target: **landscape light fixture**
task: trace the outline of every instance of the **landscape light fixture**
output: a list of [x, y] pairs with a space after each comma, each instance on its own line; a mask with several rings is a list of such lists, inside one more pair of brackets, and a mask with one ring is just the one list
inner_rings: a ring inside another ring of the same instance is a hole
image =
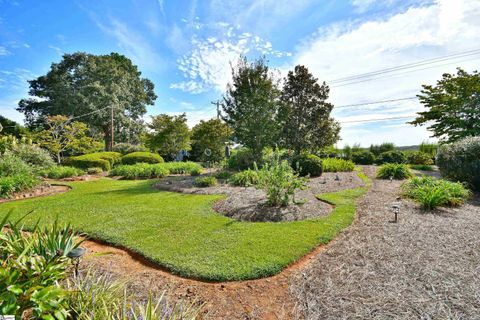
[[393, 211], [395, 218], [394, 216], [394, 221], [392, 222], [396, 223], [398, 220], [398, 216], [397, 218], [400, 209], [400, 205], [396, 203], [392, 205], [392, 211]]
[[81, 247], [77, 247], [79, 248], [72, 249], [69, 253], [68, 251], [67, 257], [71, 259], [72, 263], [74, 266], [74, 273], [75, 277], [78, 277], [79, 273], [79, 270], [78, 272], [80, 261], [81, 259], [86, 252], [86, 249]]
[[391, 176], [389, 177], [391, 184], [393, 181], [393, 176]]

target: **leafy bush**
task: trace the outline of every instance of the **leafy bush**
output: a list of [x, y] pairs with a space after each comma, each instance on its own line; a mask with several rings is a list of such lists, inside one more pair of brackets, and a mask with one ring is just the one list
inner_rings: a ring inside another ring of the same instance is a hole
[[417, 165], [432, 165], [433, 161], [431, 155], [418, 151], [412, 151], [414, 152], [409, 152], [407, 155], [407, 163]]
[[134, 152], [123, 156], [121, 159], [122, 164], [126, 164], [147, 163], [162, 163], [164, 162], [163, 158], [159, 155], [155, 153], [145, 152]]
[[13, 154], [23, 160], [23, 161], [37, 169], [42, 169], [51, 167], [56, 165], [54, 161], [50, 155], [49, 152], [43, 149], [36, 145], [24, 144], [17, 144], [9, 151]]
[[200, 168], [193, 168], [192, 170], [191, 168], [190, 175], [193, 176], [198, 176], [202, 173], [202, 169]]
[[131, 180], [136, 179], [142, 179], [163, 178], [169, 174], [169, 170], [162, 164], [154, 164], [138, 163], [133, 165], [120, 165], [111, 170], [110, 173], [111, 176], [121, 176], [125, 179]]
[[351, 160], [347, 160], [336, 158], [326, 158], [322, 160], [323, 172], [342, 172], [353, 171], [355, 167], [355, 165]]
[[322, 172], [323, 172], [322, 159], [315, 155], [310, 154], [308, 155], [301, 155], [297, 156], [292, 159], [292, 167], [298, 172], [300, 176], [306, 176], [308, 175], [312, 177], [316, 177], [321, 176]]
[[215, 175], [215, 176], [217, 179], [228, 180], [233, 174], [229, 171], [222, 170], [222, 171], [217, 172]]
[[147, 148], [141, 145], [136, 144], [124, 143], [119, 143], [114, 146], [113, 151], [116, 152], [120, 153], [123, 155], [124, 155], [136, 152], [147, 152], [148, 150]]
[[389, 163], [398, 163], [403, 164], [401, 163], [406, 163], [406, 157], [404, 153], [400, 151], [396, 150], [392, 151], [389, 151], [381, 153], [376, 161], [380, 164]]
[[377, 157], [382, 153], [395, 150], [395, 144], [393, 143], [385, 142], [379, 145], [371, 145], [370, 148], [370, 152], [371, 152]]
[[437, 143], [422, 142], [419, 147], [419, 152], [425, 153], [430, 155], [431, 157], [435, 157], [438, 151], [439, 146], [438, 145]]
[[431, 165], [421, 164], [414, 164], [410, 165], [410, 168], [415, 170], [426, 171], [432, 171], [434, 170], [432, 166]]
[[454, 143], [440, 146], [437, 156], [437, 164], [443, 177], [453, 181], [458, 181], [467, 183], [472, 188], [475, 190], [480, 190], [480, 137], [468, 137]]
[[192, 172], [192, 170], [195, 170], [202, 171], [202, 167], [200, 164], [193, 162], [167, 162], [162, 164], [164, 168], [166, 168], [170, 173], [171, 174], [188, 174]]
[[235, 150], [233, 151], [231, 156], [230, 157], [227, 161], [227, 166], [229, 169], [241, 171], [241, 170], [245, 170], [253, 167], [255, 160], [254, 156], [251, 150], [250, 150], [246, 148], [242, 148], [242, 149]]
[[375, 161], [375, 156], [372, 152], [366, 150], [362, 151], [352, 152], [351, 157], [352, 161], [356, 164], [365, 165], [370, 165], [374, 163]]
[[403, 194], [407, 197], [411, 198], [420, 203], [423, 209], [431, 210], [439, 206], [458, 206], [463, 204], [471, 195], [470, 191], [464, 187], [461, 183], [456, 183], [443, 180], [437, 180], [427, 176], [425, 176], [420, 178], [416, 177], [406, 182], [402, 185]]
[[61, 179], [70, 177], [74, 177], [83, 175], [85, 172], [82, 170], [74, 167], [62, 166], [55, 166], [50, 168], [42, 170], [39, 174], [43, 177], [53, 179]]
[[295, 190], [304, 187], [306, 182], [306, 178], [300, 178], [298, 174], [296, 174], [290, 165], [287, 160], [280, 160], [280, 157], [277, 153], [277, 157], [270, 164], [266, 163], [261, 170], [256, 170], [258, 173], [258, 182], [256, 185], [257, 188], [262, 189], [266, 192], [268, 204], [272, 206], [287, 206], [294, 198]]
[[87, 173], [91, 175], [94, 174], [99, 174], [103, 172], [102, 168], [97, 167], [87, 168]]
[[197, 177], [195, 180], [195, 186], [200, 187], [207, 187], [216, 186], [217, 184], [218, 183], [216, 178], [212, 176], [206, 176], [204, 177]]
[[8, 152], [0, 158], [0, 197], [10, 197], [15, 193], [27, 190], [32, 188], [39, 184], [39, 179], [37, 178], [33, 168], [18, 157]]
[[116, 152], [99, 152], [97, 153], [88, 154], [80, 156], [72, 157], [66, 162], [66, 164], [82, 169], [87, 169], [93, 167], [97, 167], [102, 168], [103, 171], [109, 171], [113, 165], [120, 162], [122, 155]]
[[[20, 320], [25, 311], [31, 312], [34, 319], [66, 319], [68, 314], [66, 299], [67, 292], [57, 284], [66, 278], [66, 271], [70, 263], [66, 255], [80, 244], [76, 239], [72, 231], [68, 226], [61, 228], [56, 223], [52, 226], [41, 229], [36, 229], [26, 234], [19, 225], [20, 221], [6, 224], [8, 216], [0, 224], [0, 274], [0, 290], [1, 294], [0, 305], [1, 314], [13, 314]], [[2, 227], [7, 225], [8, 229]]]
[[240, 172], [237, 173], [233, 175], [229, 178], [229, 183], [235, 186], [241, 186], [246, 187], [255, 185], [259, 182], [259, 178], [258, 173], [256, 170], [248, 169], [247, 170]]
[[389, 163], [382, 165], [378, 170], [377, 174], [377, 178], [384, 179], [390, 179], [390, 177], [397, 180], [401, 180], [406, 179], [412, 177], [412, 173], [410, 171], [409, 167], [405, 164], [392, 163]]

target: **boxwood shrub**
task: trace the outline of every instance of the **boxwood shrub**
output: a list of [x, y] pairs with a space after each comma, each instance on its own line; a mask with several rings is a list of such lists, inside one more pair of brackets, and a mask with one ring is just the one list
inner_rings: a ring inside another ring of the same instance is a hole
[[450, 144], [440, 146], [437, 156], [436, 161], [442, 176], [450, 180], [455, 181], [466, 182], [473, 190], [480, 190], [480, 137], [467, 137], [457, 142]]
[[292, 160], [292, 168], [299, 173], [300, 176], [306, 176], [308, 175], [312, 177], [317, 177], [322, 175], [323, 169], [322, 159], [315, 155], [311, 154], [306, 154], [302, 155], [295, 156]]
[[121, 159], [121, 163], [124, 164], [148, 163], [162, 163], [164, 162], [163, 158], [159, 155], [155, 153], [145, 152], [134, 152], [123, 156]]
[[406, 163], [407, 160], [405, 155], [403, 152], [396, 150], [392, 150], [394, 151], [389, 151], [381, 153], [376, 161], [380, 164], [389, 163]]
[[352, 153], [351, 157], [352, 161], [356, 164], [365, 165], [370, 165], [374, 163], [376, 159], [375, 160], [375, 156], [372, 152], [365, 150], [361, 151], [359, 151]]
[[109, 171], [113, 166], [115, 164], [120, 162], [122, 155], [116, 152], [99, 152], [95, 153], [89, 154], [73, 157], [67, 160], [65, 164], [78, 168], [82, 169], [86, 169], [94, 167], [98, 167], [105, 171]]

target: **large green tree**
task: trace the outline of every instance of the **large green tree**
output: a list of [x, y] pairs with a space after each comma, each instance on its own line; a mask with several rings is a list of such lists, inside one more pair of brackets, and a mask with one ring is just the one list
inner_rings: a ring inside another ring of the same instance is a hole
[[[29, 95], [35, 97], [21, 100], [17, 110], [25, 114], [27, 124], [32, 127], [44, 126], [48, 116], [57, 115], [63, 115], [71, 118], [82, 116], [80, 120], [86, 123], [90, 130], [103, 134], [106, 148], [111, 150], [111, 112], [113, 107], [114, 131], [117, 141], [124, 141], [126, 136], [131, 136], [142, 130], [142, 117], [146, 112], [147, 105], [153, 105], [156, 98], [153, 83], [149, 80], [141, 77], [141, 73], [135, 65], [126, 57], [117, 53], [112, 53], [108, 55], [95, 55], [80, 52], [72, 54], [65, 54], [59, 63], [53, 63], [48, 73], [33, 80], [29, 81], [30, 87]], [[132, 134], [124, 134], [128, 130]]]
[[20, 138], [28, 133], [28, 129], [24, 127], [16, 122], [5, 117], [0, 115], [0, 135], [11, 135]]
[[[192, 149], [191, 153], [193, 158], [198, 161], [207, 161], [220, 162], [225, 156], [225, 143], [229, 141], [231, 137], [232, 131], [227, 124], [218, 119], [212, 119], [204, 122], [203, 120], [192, 128]], [[210, 150], [210, 154], [204, 150]]]
[[281, 140], [281, 144], [285, 147], [294, 151], [298, 154], [303, 151], [314, 152], [338, 142], [339, 138], [340, 124], [330, 116], [333, 105], [327, 101], [329, 94], [329, 88], [325, 83], [319, 84], [317, 79], [309, 72], [307, 68], [301, 65], [297, 65], [294, 70], [289, 72], [284, 82], [281, 98], [281, 104], [279, 114], [279, 119], [282, 125]]
[[480, 136], [480, 73], [476, 71], [469, 73], [459, 68], [456, 74], [443, 74], [442, 79], [438, 81], [436, 86], [426, 85], [422, 85], [423, 89], [418, 97], [427, 110], [419, 113], [417, 118], [410, 123], [416, 125], [422, 125], [429, 124], [428, 129], [433, 132], [433, 137], [436, 137], [445, 142], [453, 142], [469, 136]]
[[152, 121], [149, 127], [151, 131], [146, 136], [146, 145], [151, 149], [159, 154], [166, 159], [173, 160], [180, 150], [190, 150], [190, 131], [187, 124], [187, 119], [185, 113], [177, 116], [172, 116], [165, 114], [161, 114], [152, 117]]
[[273, 146], [277, 143], [279, 128], [279, 124], [276, 117], [278, 112], [280, 92], [278, 85], [269, 69], [264, 59], [257, 60], [250, 64], [246, 58], [241, 58], [236, 68], [232, 68], [233, 82], [229, 85], [221, 103], [225, 115], [223, 118], [226, 122], [234, 131], [234, 137], [236, 141], [251, 149], [257, 161], [261, 159], [262, 151], [266, 146]]

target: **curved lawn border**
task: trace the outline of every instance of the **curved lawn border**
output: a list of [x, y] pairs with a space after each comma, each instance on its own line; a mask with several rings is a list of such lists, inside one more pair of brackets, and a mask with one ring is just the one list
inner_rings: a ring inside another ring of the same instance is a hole
[[[32, 210], [36, 211], [24, 221], [27, 227], [32, 227], [40, 217], [42, 224], [50, 223], [58, 217], [60, 222], [70, 223], [77, 231], [86, 233], [91, 237], [135, 252], [173, 273], [183, 277], [209, 281], [228, 281], [254, 279], [275, 275], [297, 261], [320, 245], [328, 243], [340, 232], [351, 224], [355, 215], [355, 201], [367, 192], [368, 186], [336, 192], [319, 195], [319, 199], [332, 203], [335, 207], [330, 215], [310, 220], [274, 223], [266, 222], [253, 223], [237, 221], [215, 213], [210, 206], [222, 196], [191, 195], [160, 191], [151, 188], [152, 181], [122, 181], [107, 179], [101, 179], [93, 182], [77, 182], [69, 183], [73, 188], [70, 192], [49, 197], [25, 200], [0, 205], [0, 218], [14, 208], [12, 219]], [[367, 183], [369, 179], [362, 173], [358, 174]]]

